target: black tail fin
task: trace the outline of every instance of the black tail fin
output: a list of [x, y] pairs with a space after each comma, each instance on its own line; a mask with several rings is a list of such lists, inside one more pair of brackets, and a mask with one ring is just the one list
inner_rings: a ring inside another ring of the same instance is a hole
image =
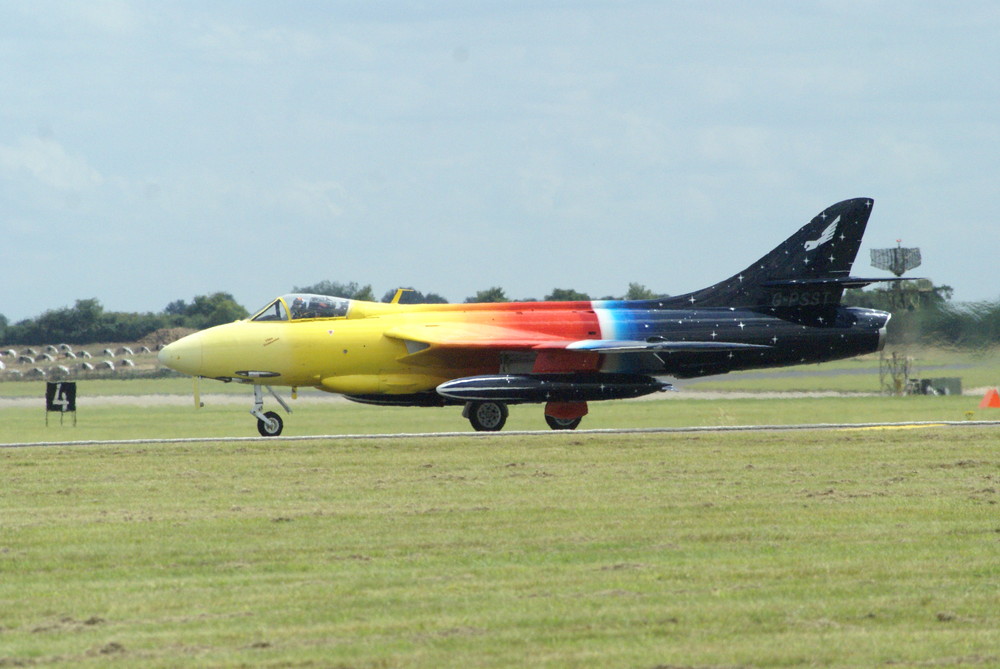
[[671, 306], [710, 307], [780, 307], [829, 306], [839, 304], [845, 287], [864, 285], [878, 279], [861, 280], [849, 275], [871, 212], [873, 200], [869, 198], [856, 198], [837, 203], [829, 207], [772, 251], [741, 272], [711, 287], [669, 299]]

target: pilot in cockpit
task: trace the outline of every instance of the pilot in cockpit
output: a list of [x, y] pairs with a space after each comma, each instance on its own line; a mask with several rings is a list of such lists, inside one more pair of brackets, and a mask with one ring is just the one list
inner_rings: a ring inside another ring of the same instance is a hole
[[292, 319], [298, 319], [307, 317], [306, 314], [306, 301], [301, 297], [296, 297], [293, 301], [290, 307]]
[[316, 295], [296, 295], [289, 303], [292, 320], [339, 317], [346, 316], [349, 304], [348, 300]]

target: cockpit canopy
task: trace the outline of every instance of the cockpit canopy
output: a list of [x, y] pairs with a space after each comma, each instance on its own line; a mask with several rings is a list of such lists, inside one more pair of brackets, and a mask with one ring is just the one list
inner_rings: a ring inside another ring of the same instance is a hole
[[293, 293], [281, 296], [256, 313], [250, 320], [255, 321], [278, 321], [299, 320], [323, 318], [341, 318], [346, 317], [350, 307], [350, 300], [336, 297], [312, 294]]

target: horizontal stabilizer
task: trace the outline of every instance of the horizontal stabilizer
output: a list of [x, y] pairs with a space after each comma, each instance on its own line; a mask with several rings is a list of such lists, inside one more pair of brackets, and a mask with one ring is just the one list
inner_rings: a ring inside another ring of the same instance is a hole
[[877, 278], [866, 278], [848, 276], [844, 277], [818, 277], [772, 280], [762, 282], [762, 287], [811, 287], [838, 286], [842, 288], [857, 288], [864, 287], [873, 283], [886, 282], [912, 281], [917, 279], [895, 277]]

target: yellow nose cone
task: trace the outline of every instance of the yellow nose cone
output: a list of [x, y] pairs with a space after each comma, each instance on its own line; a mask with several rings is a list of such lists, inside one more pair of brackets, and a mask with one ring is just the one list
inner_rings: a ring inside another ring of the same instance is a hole
[[157, 356], [160, 363], [169, 368], [182, 373], [193, 376], [200, 376], [203, 363], [203, 348], [200, 333], [195, 333], [170, 344], [161, 349]]

